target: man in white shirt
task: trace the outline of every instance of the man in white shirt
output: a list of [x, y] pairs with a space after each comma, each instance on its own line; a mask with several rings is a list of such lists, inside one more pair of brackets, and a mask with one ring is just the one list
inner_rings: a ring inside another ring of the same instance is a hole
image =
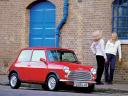
[[95, 31], [93, 34], [93, 42], [91, 46], [91, 49], [94, 55], [96, 55], [97, 65], [97, 73], [96, 84], [104, 84], [101, 82], [101, 78], [104, 70], [104, 66], [106, 58], [105, 49], [104, 51], [105, 44], [103, 39], [102, 38], [102, 32], [98, 30], [99, 31]]

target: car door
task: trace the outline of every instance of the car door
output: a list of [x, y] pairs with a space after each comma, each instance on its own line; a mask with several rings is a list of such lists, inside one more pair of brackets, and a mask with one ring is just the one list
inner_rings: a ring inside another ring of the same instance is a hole
[[41, 82], [45, 80], [47, 73], [47, 64], [41, 61], [40, 62], [40, 58], [42, 58], [46, 60], [46, 58], [45, 51], [43, 50], [34, 50], [32, 56], [30, 64], [29, 71], [30, 74], [29, 75], [31, 79], [30, 81], [35, 82]]
[[29, 77], [29, 67], [32, 53], [32, 50], [22, 50], [19, 56], [15, 65], [16, 69], [17, 68], [16, 72], [17, 70], [20, 80], [24, 81], [28, 81], [29, 79], [28, 75]]

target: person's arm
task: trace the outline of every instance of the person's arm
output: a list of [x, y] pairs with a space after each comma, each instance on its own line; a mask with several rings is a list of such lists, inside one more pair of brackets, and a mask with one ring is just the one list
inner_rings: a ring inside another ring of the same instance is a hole
[[105, 47], [105, 50], [108, 50], [109, 46], [109, 40], [108, 40]]
[[121, 42], [119, 41], [118, 50], [119, 56], [119, 60], [120, 62], [122, 57], [121, 48]]
[[103, 39], [100, 43], [101, 43], [101, 50], [104, 56], [105, 60], [107, 60], [107, 57], [105, 51], [105, 43]]
[[92, 52], [94, 53], [92, 54], [96, 54], [95, 45], [94, 41], [91, 45], [91, 47], [90, 47]]

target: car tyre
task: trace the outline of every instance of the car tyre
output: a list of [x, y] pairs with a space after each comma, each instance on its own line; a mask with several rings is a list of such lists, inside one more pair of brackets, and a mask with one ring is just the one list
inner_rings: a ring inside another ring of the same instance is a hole
[[12, 73], [9, 77], [9, 84], [12, 89], [18, 89], [20, 87], [21, 83], [18, 77], [17, 73]]
[[90, 85], [87, 89], [87, 92], [93, 92], [95, 88], [95, 84]]
[[44, 89], [51, 91], [54, 91], [59, 89], [59, 80], [56, 75], [49, 75], [46, 82]]

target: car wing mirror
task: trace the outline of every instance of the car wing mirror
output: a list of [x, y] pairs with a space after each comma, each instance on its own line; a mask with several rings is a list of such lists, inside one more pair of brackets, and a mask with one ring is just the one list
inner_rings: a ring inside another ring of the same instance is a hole
[[46, 63], [46, 60], [44, 58], [40, 58], [40, 61]]

